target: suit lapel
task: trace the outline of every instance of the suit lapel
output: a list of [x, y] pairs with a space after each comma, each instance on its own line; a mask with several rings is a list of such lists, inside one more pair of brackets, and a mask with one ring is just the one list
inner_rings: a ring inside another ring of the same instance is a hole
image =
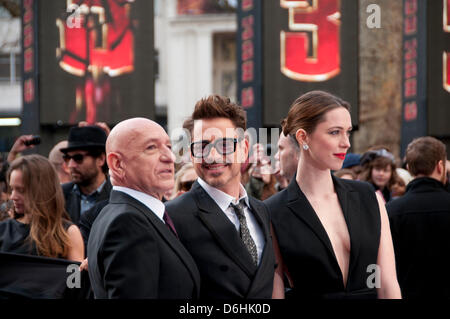
[[115, 191], [114, 190], [111, 192], [111, 196], [110, 203], [125, 203], [134, 207], [144, 214], [147, 219], [152, 223], [156, 230], [160, 235], [175, 252], [179, 257], [189, 271], [195, 283], [197, 291], [198, 293], [200, 286], [200, 276], [196, 265], [194, 261], [190, 255], [181, 243], [162, 221], [146, 206], [144, 204], [130, 196], [124, 193]]
[[336, 266], [339, 268], [335, 254], [328, 236], [321, 222], [313, 208], [306, 197], [301, 190], [298, 185], [294, 178], [288, 187], [288, 202], [287, 206], [290, 208], [294, 215], [301, 219], [315, 234], [320, 240], [326, 248], [329, 253], [333, 258], [336, 262]]
[[360, 200], [358, 192], [353, 191], [349, 188], [341, 181], [333, 176], [333, 180], [335, 188], [346, 222], [350, 238], [350, 256], [348, 274], [348, 279], [356, 263], [358, 257], [360, 248], [360, 232], [361, 228], [360, 221], [361, 223], [360, 210]]
[[72, 190], [71, 189], [67, 205], [67, 210], [73, 214], [70, 216], [75, 224], [78, 224], [79, 218], [80, 220], [81, 199], [80, 195], [76, 192]]
[[192, 190], [199, 209], [198, 215], [199, 217], [210, 232], [227, 254], [249, 277], [253, 277], [256, 270], [257, 269], [252, 260], [235, 227], [225, 214], [220, 208], [201, 186], [196, 182], [193, 187]]
[[110, 182], [109, 177], [107, 177], [106, 180], [106, 182], [104, 186], [99, 194], [98, 198], [97, 198], [96, 202], [99, 202], [103, 200], [107, 200], [109, 198], [111, 190], [112, 190], [112, 186]]
[[[256, 219], [263, 233], [265, 242], [264, 248], [261, 256], [261, 260], [258, 268], [251, 285], [248, 291], [247, 296], [252, 296], [252, 289], [259, 288], [257, 285], [262, 282], [265, 282], [265, 279], [257, 280], [262, 276], [267, 276], [265, 264], [269, 262], [271, 256], [274, 258], [274, 255], [272, 243], [272, 237], [270, 231], [270, 224], [264, 221], [268, 219], [263, 217], [263, 213], [266, 209], [262, 205], [257, 202], [251, 197], [249, 197], [249, 201], [252, 212]], [[275, 262], [273, 258], [274, 264]]]
[[[360, 202], [358, 193], [350, 189], [341, 181], [332, 175], [335, 190], [337, 194], [340, 205], [344, 215], [350, 238], [350, 258], [347, 278], [350, 278], [351, 272], [355, 265], [359, 254], [360, 244], [359, 240], [360, 236]], [[292, 210], [295, 215], [301, 219], [310, 227], [325, 246], [330, 254], [332, 255], [337, 273], [342, 276], [342, 274], [329, 238], [320, 220], [308, 200], [299, 187], [295, 178], [288, 187], [288, 207]]]

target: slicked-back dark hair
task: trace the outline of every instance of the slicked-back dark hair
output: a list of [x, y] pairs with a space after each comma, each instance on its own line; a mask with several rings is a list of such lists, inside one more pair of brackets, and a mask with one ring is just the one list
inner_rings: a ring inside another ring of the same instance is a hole
[[192, 120], [196, 121], [197, 120], [219, 118], [225, 118], [229, 119], [233, 123], [236, 128], [242, 128], [245, 132], [247, 124], [246, 114], [243, 108], [232, 102], [229, 98], [217, 95], [211, 95], [207, 97], [202, 99], [196, 103], [194, 111], [192, 115]]
[[327, 112], [342, 107], [350, 111], [350, 104], [338, 97], [323, 91], [311, 91], [297, 98], [292, 105], [287, 117], [286, 117], [283, 128], [283, 132], [285, 136], [291, 135], [295, 136], [296, 132], [300, 129], [304, 129], [309, 135], [313, 132], [317, 125], [323, 121]]

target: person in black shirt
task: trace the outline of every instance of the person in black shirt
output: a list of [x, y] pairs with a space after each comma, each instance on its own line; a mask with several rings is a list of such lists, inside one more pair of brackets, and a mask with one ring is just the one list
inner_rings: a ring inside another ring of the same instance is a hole
[[[300, 299], [311, 298], [401, 298], [395, 272], [395, 261], [387, 214], [381, 196], [377, 196], [368, 183], [340, 179], [333, 176], [331, 170], [341, 169], [346, 154], [350, 146], [349, 137], [352, 126], [348, 103], [337, 97], [323, 91], [313, 91], [303, 95], [294, 102], [288, 114], [283, 131], [286, 136], [292, 135], [299, 142], [301, 153], [296, 176], [287, 188], [264, 202], [269, 209], [283, 260], [286, 266], [292, 290], [288, 292], [287, 297]], [[379, 286], [371, 281], [369, 269], [378, 269]]]
[[76, 261], [82, 261], [84, 256], [84, 248], [80, 230], [68, 220], [68, 216], [64, 209], [64, 198], [55, 169], [47, 159], [39, 155], [30, 155], [18, 158], [11, 163], [7, 175], [7, 179], [11, 189], [11, 199], [14, 204], [15, 212], [23, 216], [17, 219], [10, 219], [0, 223], [0, 252], [4, 252], [36, 255], [55, 258], [63, 258]]
[[437, 139], [430, 137], [423, 137], [415, 140], [408, 145], [406, 152], [406, 162], [409, 170], [415, 178], [408, 184], [405, 195], [387, 204], [395, 253], [399, 284], [402, 290], [402, 295], [406, 298], [422, 298], [427, 297], [450, 298], [450, 277], [446, 276], [444, 267], [450, 263], [450, 239], [448, 231], [450, 227], [450, 195], [443, 186], [446, 180], [446, 154], [445, 145]]

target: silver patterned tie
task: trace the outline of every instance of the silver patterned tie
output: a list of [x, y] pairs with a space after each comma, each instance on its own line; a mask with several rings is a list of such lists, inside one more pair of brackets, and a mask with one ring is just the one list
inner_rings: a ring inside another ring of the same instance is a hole
[[245, 203], [243, 199], [235, 206], [232, 202], [230, 205], [234, 210], [239, 220], [240, 226], [240, 236], [243, 242], [250, 254], [255, 265], [259, 264], [258, 263], [258, 257], [256, 245], [253, 239], [250, 234], [247, 224], [246, 218], [244, 213]]

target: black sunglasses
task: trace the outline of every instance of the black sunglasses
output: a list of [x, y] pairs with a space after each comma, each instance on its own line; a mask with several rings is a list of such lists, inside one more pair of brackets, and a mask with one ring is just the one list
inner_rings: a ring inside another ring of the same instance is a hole
[[213, 146], [220, 155], [227, 155], [231, 154], [235, 152], [237, 143], [243, 139], [231, 138], [222, 138], [224, 139], [219, 139], [212, 143], [208, 141], [203, 141], [195, 142], [191, 144], [191, 153], [194, 158], [207, 158]]
[[69, 163], [72, 158], [77, 164], [81, 164], [86, 156], [90, 156], [90, 154], [82, 154], [78, 153], [71, 156], [67, 154], [64, 154], [63, 156], [63, 160], [67, 163]]

